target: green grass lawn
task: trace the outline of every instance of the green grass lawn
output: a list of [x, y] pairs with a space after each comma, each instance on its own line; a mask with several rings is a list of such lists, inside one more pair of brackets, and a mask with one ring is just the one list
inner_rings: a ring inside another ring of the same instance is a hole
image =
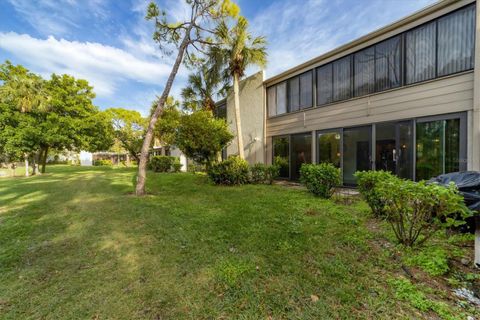
[[237, 187], [219, 187], [211, 185], [204, 176], [189, 174], [150, 174], [148, 181], [149, 196], [137, 198], [129, 194], [133, 189], [136, 169], [87, 168], [55, 166], [47, 168], [48, 174], [29, 178], [0, 178], [0, 319], [336, 319], [449, 318], [466, 318], [465, 314], [475, 314], [470, 307], [456, 307], [446, 282], [460, 279], [451, 271], [447, 277], [432, 277], [412, 266], [416, 279], [409, 283], [396, 255], [397, 251], [387, 227], [373, 220], [365, 203], [344, 204], [318, 199], [304, 191], [280, 186], [252, 185]]

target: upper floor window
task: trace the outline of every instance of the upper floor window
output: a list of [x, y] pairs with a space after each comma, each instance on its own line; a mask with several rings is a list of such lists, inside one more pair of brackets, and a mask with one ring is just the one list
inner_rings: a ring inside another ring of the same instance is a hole
[[470, 69], [474, 67], [475, 33], [475, 8], [473, 5], [461, 9], [453, 13], [438, 19], [438, 76], [442, 76]]
[[375, 46], [375, 82], [377, 91], [382, 91], [400, 86], [401, 82], [401, 37], [397, 36], [381, 42]]
[[288, 98], [288, 108], [289, 112], [292, 112], [307, 108], [312, 107], [313, 94], [312, 89], [312, 71], [310, 71], [289, 79], [288, 84], [288, 89], [289, 93]]
[[314, 72], [310, 71], [299, 76], [300, 84], [300, 108], [305, 109], [303, 108], [308, 108], [313, 106], [313, 93], [312, 89], [313, 85], [312, 83], [313, 79], [313, 73]]
[[435, 77], [436, 59], [436, 21], [431, 22], [406, 33], [406, 83], [408, 84], [431, 79]]
[[273, 116], [285, 113], [287, 112], [287, 86], [285, 81], [281, 83], [267, 88], [267, 108], [269, 116]]
[[298, 111], [300, 107], [300, 83], [299, 78], [298, 76], [293, 78], [288, 81], [288, 89], [289, 93], [288, 98], [288, 111], [291, 112]]
[[332, 65], [333, 64], [329, 63], [317, 69], [317, 79], [316, 83], [317, 89], [316, 87], [317, 93], [317, 105], [322, 105], [333, 102], [333, 85], [332, 81], [333, 77], [333, 70]]
[[[313, 101], [313, 70], [291, 78], [280, 84], [276, 85], [276, 96], [275, 114], [300, 110], [314, 105], [318, 106], [348, 99], [424, 81], [447, 75], [472, 69], [474, 65], [476, 25], [476, 6], [472, 4], [452, 12], [388, 39], [319, 67], [315, 69], [316, 89], [316, 101]], [[279, 104], [279, 89], [284, 100]]]
[[360, 96], [372, 93], [375, 91], [375, 47], [370, 47], [354, 54], [354, 96]]
[[333, 100], [336, 101], [343, 100], [347, 99], [351, 97], [351, 59], [350, 55], [340, 59], [333, 62]]

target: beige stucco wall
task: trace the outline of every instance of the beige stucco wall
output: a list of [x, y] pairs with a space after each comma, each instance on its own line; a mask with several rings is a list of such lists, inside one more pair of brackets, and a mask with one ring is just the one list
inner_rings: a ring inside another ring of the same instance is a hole
[[[264, 162], [264, 123], [265, 119], [264, 112], [264, 90], [263, 86], [264, 76], [264, 72], [261, 71], [245, 79], [240, 82], [240, 114], [242, 126], [242, 132], [245, 156], [247, 161], [251, 164]], [[236, 127], [233, 95], [229, 94], [227, 98], [227, 121], [233, 133], [236, 135]], [[237, 138], [234, 139], [227, 149], [227, 155], [238, 154]]]

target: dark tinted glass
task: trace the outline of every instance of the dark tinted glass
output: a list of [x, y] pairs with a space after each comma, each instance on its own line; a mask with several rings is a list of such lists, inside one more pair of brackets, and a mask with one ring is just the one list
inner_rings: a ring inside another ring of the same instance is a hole
[[312, 107], [312, 73], [311, 71], [300, 75], [300, 107], [303, 108], [307, 108]]
[[279, 166], [280, 170], [280, 177], [285, 178], [289, 178], [289, 137], [273, 137], [273, 158], [274, 156], [273, 163], [278, 166]]
[[469, 6], [441, 18], [438, 21], [438, 76], [448, 75], [453, 73], [471, 69], [474, 65], [475, 35], [475, 6]]
[[336, 101], [348, 99], [351, 97], [351, 57], [347, 56], [333, 62], [333, 100]]
[[436, 24], [434, 20], [433, 22], [426, 24], [406, 33], [406, 83], [408, 84], [435, 78], [436, 50]]
[[393, 88], [400, 86], [401, 82], [401, 44], [400, 37], [398, 36], [380, 43], [375, 46], [375, 60], [376, 90], [380, 91]]
[[317, 69], [317, 84], [316, 82], [317, 90], [317, 105], [321, 105], [333, 102], [333, 71], [332, 64], [328, 64]]
[[311, 151], [312, 145], [312, 137], [311, 133], [307, 133], [303, 134], [296, 134], [291, 136], [291, 177], [294, 181], [299, 179], [299, 173], [301, 165], [305, 163], [311, 163], [312, 155]]
[[354, 92], [355, 96], [360, 96], [372, 93], [375, 91], [375, 47], [370, 47], [354, 54]]

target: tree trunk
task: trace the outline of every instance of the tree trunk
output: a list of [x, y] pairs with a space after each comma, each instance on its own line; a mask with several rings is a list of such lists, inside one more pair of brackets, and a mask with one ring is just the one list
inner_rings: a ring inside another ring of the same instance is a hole
[[25, 170], [25, 176], [28, 177], [29, 175], [29, 165], [28, 154], [24, 154]]
[[155, 110], [151, 117], [147, 131], [142, 145], [140, 157], [138, 165], [138, 171], [136, 188], [135, 192], [137, 196], [141, 196], [145, 195], [146, 170], [150, 147], [153, 137], [153, 133], [156, 123], [163, 112], [165, 102], [169, 94], [179, 68], [182, 62], [185, 51], [190, 40], [190, 36], [191, 26], [186, 32], [181, 44], [174, 64], [167, 81], [166, 85]]
[[41, 173], [45, 173], [46, 171], [46, 165], [48, 153], [48, 149], [49, 149], [47, 145], [44, 150], [44, 154], [42, 160], [42, 168]]
[[235, 116], [236, 124], [237, 138], [238, 152], [239, 156], [241, 159], [245, 159], [244, 154], [243, 138], [242, 134], [241, 123], [240, 111], [239, 90], [239, 76], [236, 74], [234, 74], [233, 79], [233, 84], [234, 102]]
[[37, 160], [36, 162], [37, 153], [35, 153], [32, 159], [32, 176], [36, 175], [37, 173]]

